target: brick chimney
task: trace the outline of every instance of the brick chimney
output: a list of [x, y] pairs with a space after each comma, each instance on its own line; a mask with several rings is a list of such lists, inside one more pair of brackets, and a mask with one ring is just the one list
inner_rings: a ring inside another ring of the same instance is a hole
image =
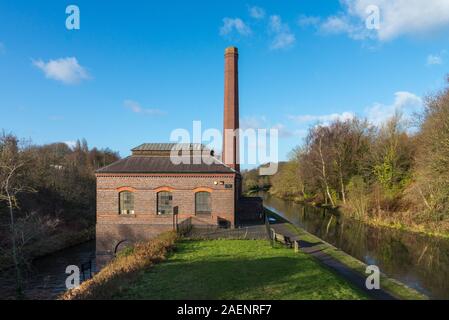
[[224, 163], [239, 172], [240, 171], [239, 158], [239, 137], [238, 133], [239, 125], [239, 103], [238, 80], [238, 49], [235, 47], [228, 47], [225, 51], [225, 69], [224, 112], [224, 121], [223, 144], [223, 153], [222, 157]]

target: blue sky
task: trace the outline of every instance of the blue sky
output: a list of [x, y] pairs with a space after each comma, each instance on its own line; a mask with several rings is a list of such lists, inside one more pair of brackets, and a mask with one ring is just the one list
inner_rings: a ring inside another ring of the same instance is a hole
[[[192, 1], [44, 1], [0, 1], [0, 128], [39, 144], [87, 138], [90, 146], [108, 147], [126, 156], [131, 148], [143, 142], [168, 142], [172, 130], [178, 128], [192, 129], [192, 120], [202, 120], [203, 129], [222, 127], [223, 94], [223, 52], [227, 46], [236, 45], [240, 52], [240, 111], [242, 127], [280, 128], [280, 158], [285, 159], [292, 148], [301, 143], [306, 129], [316, 123], [359, 115], [379, 124], [398, 107], [406, 114], [420, 109], [425, 96], [443, 88], [445, 77], [449, 70], [449, 0], [393, 0], [389, 2], [374, 0]], [[70, 3], [79, 6], [81, 19], [80, 30], [66, 30], [66, 8]], [[371, 4], [378, 5], [380, 16], [379, 29], [369, 30], [365, 27], [366, 7]]]

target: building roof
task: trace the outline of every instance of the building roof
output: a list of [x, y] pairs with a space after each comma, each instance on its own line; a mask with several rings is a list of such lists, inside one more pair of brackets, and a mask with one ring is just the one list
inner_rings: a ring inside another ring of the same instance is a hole
[[173, 152], [180, 154], [195, 156], [206, 155], [214, 155], [214, 152], [202, 144], [198, 143], [144, 143], [139, 146], [132, 149], [132, 155], [137, 156], [165, 156], [169, 157]]
[[[177, 164], [172, 161], [170, 157], [164, 156], [141, 156], [133, 155], [111, 164], [96, 171], [96, 173], [176, 173], [227, 173], [237, 173], [235, 170], [224, 164], [212, 156], [207, 157], [207, 159], [196, 156], [188, 157], [183, 157], [183, 163]], [[213, 164], [208, 164], [210, 160]], [[190, 163], [188, 162], [188, 158], [190, 158]]]
[[130, 151], [161, 151], [182, 150], [195, 151], [199, 151], [210, 150], [203, 145], [204, 144], [196, 143], [144, 143], [134, 148]]

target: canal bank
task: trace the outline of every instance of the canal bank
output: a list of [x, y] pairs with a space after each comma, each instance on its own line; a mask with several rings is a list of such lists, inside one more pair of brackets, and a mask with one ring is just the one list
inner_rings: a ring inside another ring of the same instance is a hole
[[330, 210], [304, 206], [291, 201], [287, 201], [265, 194], [261, 194], [264, 199], [264, 205], [269, 209], [287, 220], [295, 226], [300, 228], [339, 249], [339, 252], [346, 253], [367, 265], [377, 265], [382, 272], [408, 286], [433, 299], [449, 299], [449, 243], [447, 239], [431, 237], [414, 233], [388, 228], [375, 227], [353, 219], [349, 219]]
[[[24, 284], [23, 292], [26, 299], [33, 300], [52, 300], [67, 290], [66, 285], [66, 279], [70, 275], [66, 273], [67, 266], [77, 266], [80, 270], [80, 282], [87, 280], [95, 271], [95, 241], [91, 240], [80, 244], [75, 245], [34, 260], [23, 270]], [[0, 274], [0, 300], [15, 299], [16, 289], [15, 285], [14, 269], [10, 269], [3, 270]]]
[[365, 284], [368, 274], [366, 272], [367, 265], [343, 252], [330, 244], [302, 229], [295, 226], [269, 209], [265, 208], [265, 214], [273, 221], [270, 225], [271, 230], [277, 234], [287, 237], [288, 241], [297, 242], [301, 251], [312, 256], [323, 265], [341, 276], [367, 295], [373, 299], [384, 300], [395, 300], [399, 299], [414, 300], [420, 300], [427, 299], [428, 297], [381, 273], [380, 278], [380, 289], [368, 290]]

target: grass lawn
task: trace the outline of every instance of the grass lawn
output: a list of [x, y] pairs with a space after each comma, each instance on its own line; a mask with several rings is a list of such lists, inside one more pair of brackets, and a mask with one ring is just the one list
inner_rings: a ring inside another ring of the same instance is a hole
[[148, 269], [131, 285], [126, 289], [121, 291], [115, 298], [122, 299], [367, 299], [365, 295], [337, 275], [319, 265], [314, 259], [302, 253], [295, 253], [293, 249], [281, 247], [272, 248], [269, 242], [261, 240], [215, 240], [211, 241], [177, 241], [175, 252], [171, 254], [167, 260]]

